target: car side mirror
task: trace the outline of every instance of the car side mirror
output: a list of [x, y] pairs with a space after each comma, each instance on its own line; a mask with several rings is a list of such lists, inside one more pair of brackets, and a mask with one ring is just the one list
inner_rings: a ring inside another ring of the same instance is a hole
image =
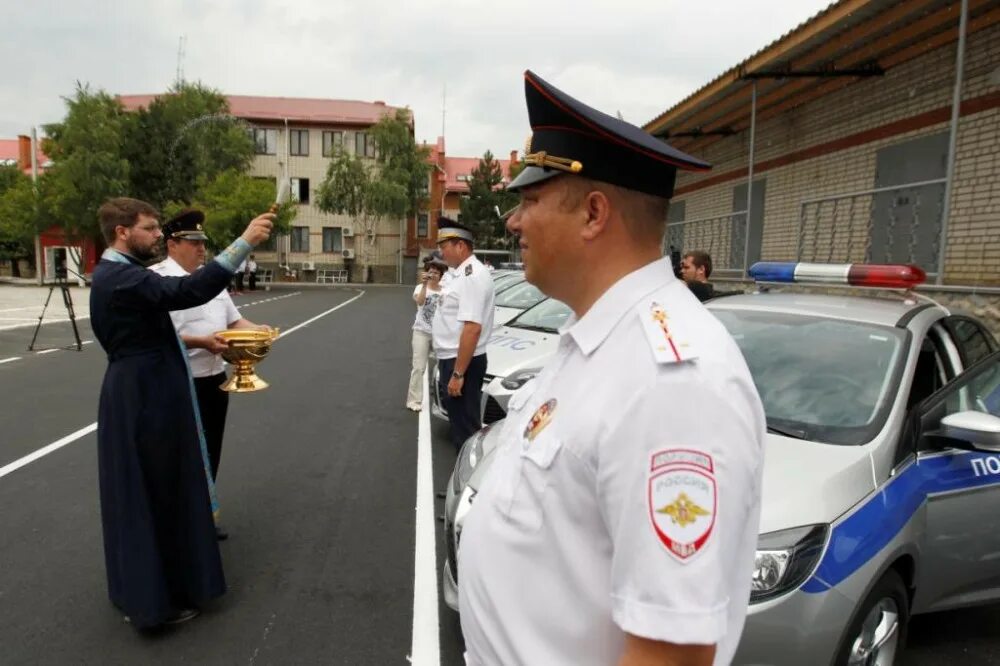
[[941, 434], [949, 438], [969, 442], [975, 449], [993, 452], [1000, 452], [1000, 418], [988, 413], [976, 411], [963, 411], [946, 416], [941, 421]]

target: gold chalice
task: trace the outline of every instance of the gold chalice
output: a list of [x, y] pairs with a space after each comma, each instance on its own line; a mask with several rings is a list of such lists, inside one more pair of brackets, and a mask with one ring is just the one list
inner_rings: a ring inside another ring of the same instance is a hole
[[234, 374], [219, 388], [229, 392], [251, 392], [266, 389], [270, 385], [258, 377], [255, 371], [255, 364], [262, 360], [269, 353], [271, 345], [278, 337], [278, 329], [263, 330], [249, 329], [230, 329], [214, 334], [226, 340], [228, 347], [222, 354], [223, 358], [234, 366]]

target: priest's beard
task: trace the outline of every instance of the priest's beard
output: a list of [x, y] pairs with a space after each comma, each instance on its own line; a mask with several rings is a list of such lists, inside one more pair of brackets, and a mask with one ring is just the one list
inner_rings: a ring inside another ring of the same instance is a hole
[[147, 245], [143, 245], [135, 239], [130, 238], [126, 241], [129, 254], [141, 262], [151, 262], [157, 259], [161, 254], [159, 241], [154, 241]]

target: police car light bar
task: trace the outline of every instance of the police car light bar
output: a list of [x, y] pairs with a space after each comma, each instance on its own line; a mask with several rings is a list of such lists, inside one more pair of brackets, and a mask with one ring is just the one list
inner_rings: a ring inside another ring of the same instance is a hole
[[910, 289], [926, 281], [926, 272], [915, 265], [895, 264], [827, 264], [800, 262], [757, 262], [750, 267], [749, 276], [757, 282], [800, 283], [824, 283], [866, 287]]

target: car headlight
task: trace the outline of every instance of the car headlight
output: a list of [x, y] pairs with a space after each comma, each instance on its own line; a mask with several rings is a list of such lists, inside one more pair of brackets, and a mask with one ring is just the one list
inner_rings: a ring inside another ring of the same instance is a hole
[[464, 444], [459, 452], [455, 474], [453, 476], [453, 490], [458, 495], [468, 483], [476, 467], [483, 457], [483, 441], [493, 425], [489, 425], [474, 433]]
[[810, 574], [823, 552], [828, 532], [828, 525], [809, 525], [760, 535], [755, 557], [750, 600], [751, 604], [758, 603], [778, 596], [801, 585]]
[[536, 376], [540, 372], [541, 368], [530, 368], [513, 372], [505, 377], [500, 383], [505, 389], [512, 390], [520, 389], [525, 384]]

